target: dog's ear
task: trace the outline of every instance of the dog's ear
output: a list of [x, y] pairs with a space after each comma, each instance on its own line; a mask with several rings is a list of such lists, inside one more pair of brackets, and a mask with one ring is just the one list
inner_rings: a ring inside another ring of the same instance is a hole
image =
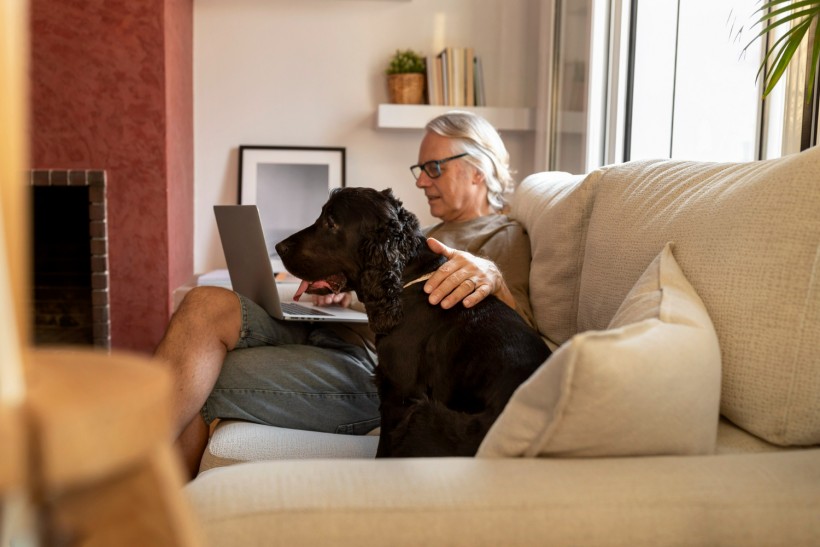
[[397, 216], [398, 230], [401, 234], [402, 242], [408, 246], [403, 252], [409, 256], [413, 253], [416, 242], [416, 237], [420, 232], [420, 225], [417, 217], [412, 213], [401, 206], [400, 201], [397, 210]]
[[400, 296], [402, 290], [401, 277], [406, 261], [395, 240], [392, 227], [383, 225], [365, 235], [360, 248], [360, 257], [363, 262], [360, 297], [366, 306], [371, 329], [378, 334], [388, 333], [401, 320], [402, 314]]
[[392, 189], [388, 188], [380, 192], [386, 197], [389, 204], [389, 214], [391, 220], [395, 220], [393, 227], [396, 237], [401, 239], [410, 246], [406, 251], [401, 251], [409, 256], [412, 251], [412, 247], [415, 243], [414, 237], [420, 229], [418, 218], [412, 213], [403, 207], [402, 201], [393, 195]]
[[362, 261], [361, 296], [366, 306], [371, 301], [368, 310], [371, 328], [377, 333], [385, 333], [392, 329], [400, 320], [402, 315], [400, 296], [402, 289], [402, 276], [405, 266], [417, 253], [419, 224], [417, 218], [403, 207], [400, 200], [394, 197], [389, 189], [380, 193], [385, 197], [380, 223], [376, 228], [364, 234], [360, 250], [360, 257]]

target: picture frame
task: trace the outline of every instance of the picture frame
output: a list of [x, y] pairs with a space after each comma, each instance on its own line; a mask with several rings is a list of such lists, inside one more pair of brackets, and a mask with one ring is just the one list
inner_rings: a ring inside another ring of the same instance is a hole
[[238, 193], [237, 202], [241, 205], [257, 205], [270, 256], [276, 259], [275, 244], [290, 235], [313, 223], [318, 216], [331, 191], [345, 186], [346, 170], [346, 149], [342, 147], [315, 147], [248, 145], [239, 145]]

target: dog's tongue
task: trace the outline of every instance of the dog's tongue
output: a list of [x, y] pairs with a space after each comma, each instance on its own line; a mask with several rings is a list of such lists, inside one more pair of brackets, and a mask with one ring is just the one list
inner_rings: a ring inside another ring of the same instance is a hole
[[339, 293], [346, 280], [342, 274], [335, 274], [324, 280], [312, 281], [302, 280], [293, 298], [297, 302], [304, 293], [313, 294], [327, 294], [331, 292], [335, 293]]
[[[330, 285], [325, 281], [311, 282], [302, 280], [298, 288], [293, 297], [293, 301], [298, 301], [302, 295], [307, 292], [309, 294], [321, 294], [316, 291], [331, 289]], [[324, 292], [320, 293], [324, 295]]]
[[307, 289], [310, 285], [310, 282], [302, 280], [298, 288], [293, 297], [293, 301], [298, 301], [300, 299], [301, 295], [305, 293]]

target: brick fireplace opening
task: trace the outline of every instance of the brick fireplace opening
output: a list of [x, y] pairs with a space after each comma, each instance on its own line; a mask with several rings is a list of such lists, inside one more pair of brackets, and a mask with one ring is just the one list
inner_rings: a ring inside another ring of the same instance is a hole
[[34, 341], [36, 345], [66, 344], [71, 345], [91, 345], [110, 349], [109, 284], [105, 171], [96, 170], [55, 170], [31, 170], [33, 237], [33, 257]]

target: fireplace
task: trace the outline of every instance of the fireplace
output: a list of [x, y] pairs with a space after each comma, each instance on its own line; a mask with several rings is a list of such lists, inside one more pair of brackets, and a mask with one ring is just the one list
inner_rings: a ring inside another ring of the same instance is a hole
[[106, 189], [105, 171], [97, 170], [52, 170], [31, 170], [33, 237], [33, 256], [34, 344], [39, 345], [92, 345], [108, 349], [110, 345], [109, 292]]

